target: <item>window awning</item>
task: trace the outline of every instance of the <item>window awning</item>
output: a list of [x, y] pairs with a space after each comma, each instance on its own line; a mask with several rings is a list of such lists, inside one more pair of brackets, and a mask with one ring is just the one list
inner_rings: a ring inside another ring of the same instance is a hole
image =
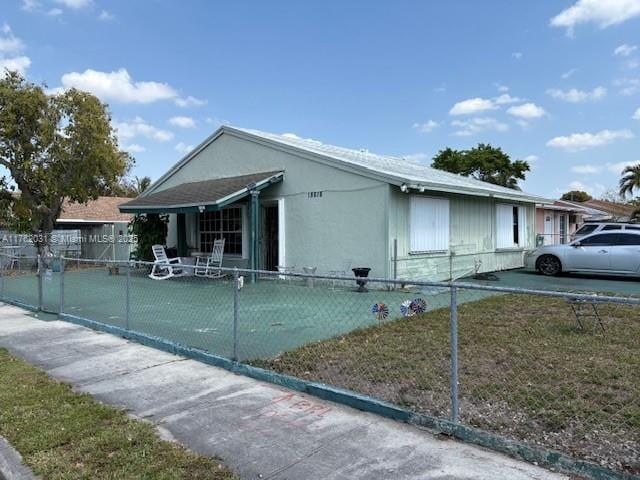
[[214, 211], [239, 200], [249, 195], [251, 191], [258, 191], [282, 180], [285, 172], [279, 171], [274, 171], [195, 182], [185, 183], [161, 191], [137, 198], [129, 202], [120, 205], [119, 210], [124, 213], [178, 213]]

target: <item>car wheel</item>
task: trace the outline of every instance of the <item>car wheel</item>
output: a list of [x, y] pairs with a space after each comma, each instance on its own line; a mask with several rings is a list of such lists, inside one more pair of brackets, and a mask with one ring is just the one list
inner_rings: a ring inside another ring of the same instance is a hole
[[538, 261], [537, 267], [538, 271], [545, 275], [550, 276], [556, 275], [560, 273], [562, 269], [561, 264], [558, 258], [552, 255], [543, 255]]

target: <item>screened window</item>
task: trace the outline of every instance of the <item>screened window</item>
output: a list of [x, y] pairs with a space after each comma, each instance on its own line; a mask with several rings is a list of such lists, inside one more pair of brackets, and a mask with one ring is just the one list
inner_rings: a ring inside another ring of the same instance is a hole
[[447, 251], [449, 247], [449, 200], [445, 199], [417, 196], [412, 196], [410, 200], [410, 251], [413, 253], [437, 251]]
[[619, 225], [607, 225], [602, 228], [602, 231], [621, 230], [623, 226]]
[[517, 206], [505, 204], [498, 204], [496, 207], [496, 244], [497, 248], [516, 248], [521, 247], [523, 248], [528, 246], [526, 208]]
[[205, 212], [199, 214], [200, 250], [207, 253], [212, 252], [214, 241], [221, 238], [225, 238], [225, 245], [224, 252], [225, 254], [242, 256], [242, 234], [243, 216], [241, 207], [232, 207], [217, 211]]

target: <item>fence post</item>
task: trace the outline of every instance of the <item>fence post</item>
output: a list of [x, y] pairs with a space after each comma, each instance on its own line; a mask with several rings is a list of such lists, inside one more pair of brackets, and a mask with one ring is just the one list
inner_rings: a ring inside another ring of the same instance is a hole
[[458, 383], [458, 323], [457, 300], [457, 287], [452, 285], [451, 290], [450, 315], [450, 325], [451, 355], [451, 386], [451, 419], [453, 423], [459, 423]]
[[42, 312], [43, 300], [43, 282], [42, 273], [43, 275], [42, 268], [42, 259], [40, 253], [37, 256], [37, 276], [38, 282], [37, 286], [38, 290], [38, 301], [37, 310]]
[[5, 299], [5, 263], [7, 260], [4, 256], [0, 256], [0, 300], [4, 301]]
[[59, 259], [60, 272], [59, 299], [59, 317], [64, 314], [64, 282], [65, 260], [63, 256], [60, 256]]
[[233, 279], [234, 277], [233, 287], [234, 291], [233, 304], [233, 343], [232, 360], [237, 361], [238, 359], [238, 327], [239, 305], [239, 296], [240, 286], [239, 273], [237, 268], [234, 268]]
[[131, 272], [131, 262], [128, 262], [126, 269], [126, 284], [125, 307], [125, 330], [129, 331], [130, 327], [130, 288], [131, 284], [130, 280]]

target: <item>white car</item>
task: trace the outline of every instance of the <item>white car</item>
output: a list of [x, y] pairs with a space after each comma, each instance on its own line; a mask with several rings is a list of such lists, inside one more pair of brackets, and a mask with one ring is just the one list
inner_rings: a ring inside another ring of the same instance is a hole
[[640, 224], [634, 223], [621, 223], [599, 222], [592, 223], [585, 223], [572, 235], [573, 239], [585, 236], [589, 234], [605, 231], [619, 230], [630, 231], [640, 231]]
[[580, 272], [602, 274], [640, 276], [640, 231], [619, 229], [602, 231], [583, 236], [565, 245], [553, 245], [543, 246], [526, 255], [526, 263], [528, 267], [534, 268], [544, 275], [556, 275], [562, 272]]

